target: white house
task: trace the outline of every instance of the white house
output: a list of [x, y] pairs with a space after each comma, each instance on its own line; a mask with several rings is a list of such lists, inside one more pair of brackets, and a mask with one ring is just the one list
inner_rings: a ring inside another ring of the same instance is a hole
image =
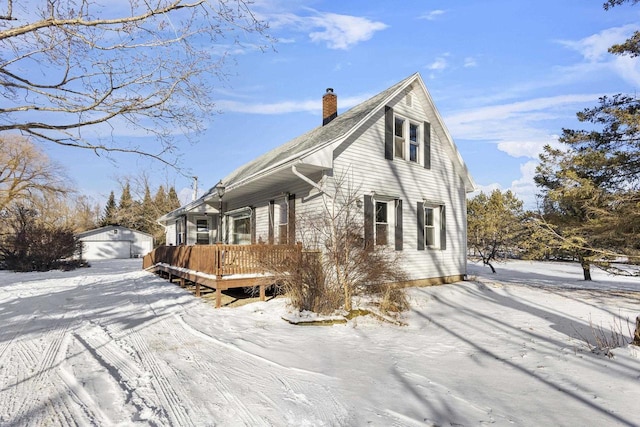
[[143, 232], [120, 226], [114, 225], [86, 231], [78, 234], [77, 237], [83, 243], [82, 252], [82, 258], [88, 260], [134, 258], [141, 257], [153, 250], [154, 242], [153, 236]]
[[474, 191], [475, 185], [420, 75], [416, 73], [344, 113], [338, 114], [337, 95], [329, 88], [323, 97], [323, 124], [246, 164], [224, 178], [200, 198], [163, 216], [158, 221], [165, 226], [167, 245], [211, 244], [220, 240], [230, 244], [271, 243], [293, 243], [300, 238], [302, 230], [296, 230], [296, 219], [305, 211], [318, 209], [322, 198], [317, 196], [335, 182], [335, 177], [348, 175], [354, 188], [358, 188], [364, 224], [364, 239], [371, 244], [387, 245], [402, 253], [403, 267], [413, 281], [458, 280], [466, 274], [466, 193]]

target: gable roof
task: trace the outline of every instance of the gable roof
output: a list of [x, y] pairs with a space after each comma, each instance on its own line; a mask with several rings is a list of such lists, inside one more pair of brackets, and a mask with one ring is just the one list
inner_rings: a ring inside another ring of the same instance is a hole
[[416, 73], [341, 114], [325, 125], [317, 127], [268, 152], [254, 160], [238, 168], [222, 180], [226, 186], [230, 187], [258, 173], [274, 167], [294, 157], [306, 154], [310, 150], [319, 148], [346, 135], [360, 123], [385, 100], [392, 97], [397, 91], [406, 86], [408, 82], [414, 80]]
[[[329, 146], [335, 141], [344, 139], [366, 122], [375, 112], [382, 108], [401, 92], [416, 83], [421, 87], [437, 119], [432, 128], [439, 136], [447, 148], [455, 168], [464, 183], [467, 191], [475, 191], [475, 184], [444, 123], [419, 73], [413, 74], [338, 116], [325, 125], [319, 126], [273, 149], [252, 161], [239, 167], [221, 180], [229, 191], [242, 184], [253, 180], [272, 172], [284, 164], [301, 159], [310, 154]], [[216, 194], [216, 187], [212, 187], [202, 196], [198, 199], [163, 216], [160, 220], [171, 218], [192, 210], [202, 204], [204, 200]]]

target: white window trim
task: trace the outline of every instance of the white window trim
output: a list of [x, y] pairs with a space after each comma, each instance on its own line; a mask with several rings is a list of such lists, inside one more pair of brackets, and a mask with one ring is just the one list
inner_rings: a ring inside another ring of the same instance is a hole
[[194, 220], [195, 232], [195, 244], [201, 244], [203, 243], [198, 243], [198, 238], [199, 234], [204, 234], [203, 232], [199, 232], [198, 229], [198, 221], [205, 220], [207, 223], [207, 230], [206, 232], [208, 240], [207, 244], [211, 244], [212, 240], [211, 229], [212, 231], [211, 222], [209, 216], [195, 216], [193, 222]]
[[[393, 159], [402, 159], [410, 163], [421, 165], [423, 163], [424, 127], [423, 122], [408, 117], [401, 114], [396, 114], [394, 111], [394, 127], [393, 134], [394, 138], [393, 143]], [[403, 122], [403, 156], [398, 156], [396, 152], [396, 140], [401, 137], [396, 137], [396, 119], [401, 119]], [[416, 161], [410, 160], [410, 150], [411, 146], [410, 133], [410, 126], [413, 125], [417, 127], [416, 143], [417, 150]]]
[[227, 243], [230, 238], [232, 245], [237, 243], [233, 243], [235, 234], [235, 221], [243, 219], [249, 219], [249, 245], [251, 238], [251, 224], [252, 208], [248, 207], [243, 207], [238, 209], [237, 209], [224, 213], [226, 220], [226, 225], [225, 229], [226, 233], [226, 237]]
[[373, 220], [374, 224], [373, 231], [373, 241], [376, 246], [382, 246], [377, 244], [377, 216], [376, 203], [387, 203], [387, 242], [385, 246], [394, 246], [395, 244], [396, 211], [396, 206], [398, 197], [377, 194], [373, 193], [372, 201], [374, 208], [374, 216]]
[[[440, 235], [442, 228], [442, 209], [445, 204], [446, 203], [423, 199], [424, 233], [424, 247], [430, 249], [441, 249], [441, 242]], [[431, 208], [433, 211], [433, 225], [429, 228], [433, 228], [433, 234], [434, 244], [427, 244], [427, 221], [426, 210]]]

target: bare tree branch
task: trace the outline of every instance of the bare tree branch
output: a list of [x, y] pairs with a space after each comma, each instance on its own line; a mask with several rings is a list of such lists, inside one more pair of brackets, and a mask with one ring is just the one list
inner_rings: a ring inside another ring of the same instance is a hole
[[[18, 131], [46, 142], [101, 151], [141, 154], [160, 159], [166, 164], [175, 165], [177, 161], [165, 157], [174, 153], [176, 148], [173, 135], [180, 134], [190, 139], [200, 132], [215, 106], [211, 97], [213, 80], [224, 81], [228, 46], [235, 46], [248, 35], [267, 45], [272, 42], [266, 33], [267, 25], [256, 18], [246, 1], [240, 0], [203, 1], [161, 0], [142, 2], [131, 0], [125, 12], [102, 1], [82, 0], [77, 3], [30, 0], [21, 4], [16, 16], [12, 0], [8, 0], [6, 16], [0, 18], [0, 48], [3, 53], [0, 57], [0, 133]], [[117, 136], [123, 128], [122, 123], [128, 128], [143, 130], [154, 136], [161, 149], [135, 146]], [[96, 136], [89, 138], [81, 133], [81, 129], [93, 129]]]

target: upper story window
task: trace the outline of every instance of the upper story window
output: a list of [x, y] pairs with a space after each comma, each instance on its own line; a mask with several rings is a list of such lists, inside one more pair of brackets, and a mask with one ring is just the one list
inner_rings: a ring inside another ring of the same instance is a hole
[[395, 116], [394, 135], [394, 156], [398, 158], [404, 158], [405, 134], [405, 119]]
[[396, 115], [394, 119], [394, 157], [408, 160], [415, 163], [420, 163], [420, 148], [421, 144], [420, 135], [420, 125], [403, 118]]
[[409, 123], [409, 160], [412, 162], [419, 163], [419, 149], [420, 145], [419, 138], [419, 125], [413, 123]]

